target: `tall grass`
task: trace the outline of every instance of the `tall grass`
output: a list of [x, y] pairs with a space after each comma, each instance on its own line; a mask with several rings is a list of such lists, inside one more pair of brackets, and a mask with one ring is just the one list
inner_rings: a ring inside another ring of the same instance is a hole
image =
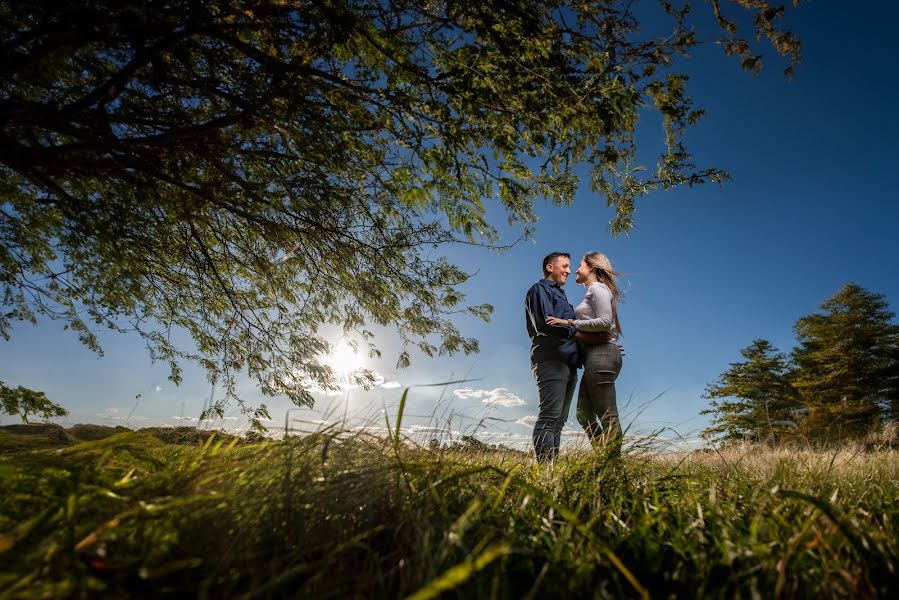
[[173, 596], [261, 598], [280, 597], [435, 597], [442, 594], [504, 598], [605, 597], [879, 597], [896, 590], [899, 559], [899, 454], [892, 453], [732, 450], [724, 453], [658, 454], [637, 443], [619, 454], [615, 448], [565, 452], [553, 467], [540, 467], [522, 453], [457, 449], [425, 450], [400, 437], [399, 429], [382, 438], [332, 427], [310, 435], [249, 445], [211, 435], [200, 445], [167, 444], [144, 432], [127, 433], [58, 450], [23, 451], [0, 460], [0, 597]]

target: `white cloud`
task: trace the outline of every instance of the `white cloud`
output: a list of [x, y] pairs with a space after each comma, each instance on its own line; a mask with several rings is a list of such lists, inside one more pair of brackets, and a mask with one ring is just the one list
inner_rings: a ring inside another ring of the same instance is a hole
[[453, 392], [454, 396], [459, 399], [465, 400], [472, 399], [481, 399], [482, 403], [494, 406], [507, 407], [512, 407], [524, 405], [525, 401], [505, 388], [496, 388], [492, 390], [465, 388], [459, 388]]
[[532, 436], [525, 434], [503, 431], [493, 431], [483, 430], [475, 433], [474, 436], [484, 438], [510, 439], [517, 440], [530, 440]]
[[580, 435], [584, 434], [584, 430], [579, 427], [575, 429], [567, 427], [565, 427], [561, 433], [561, 436], [566, 437], [576, 437]]
[[626, 436], [634, 439], [638, 439], [647, 446], [655, 448], [662, 451], [672, 451], [677, 452], [688, 451], [703, 447], [708, 444], [707, 440], [697, 437], [672, 437], [657, 435], [642, 438], [636, 436]]
[[127, 423], [133, 423], [145, 422], [149, 420], [149, 417], [137, 415], [132, 415], [128, 416], [123, 414], [118, 408], [109, 408], [104, 411], [96, 414], [97, 417], [107, 420], [116, 421]]
[[386, 381], [385, 377], [378, 372], [368, 369], [359, 369], [348, 374], [344, 380], [334, 382], [337, 389], [325, 389], [317, 382], [307, 377], [302, 377], [293, 381], [294, 384], [311, 393], [332, 397], [340, 396], [349, 390], [364, 389], [364, 384], [385, 389], [392, 389], [400, 387], [400, 383], [393, 381]]
[[206, 424], [221, 421], [236, 421], [240, 420], [237, 417], [229, 416], [218, 418], [209, 418], [200, 420], [196, 417], [190, 416], [172, 416], [171, 418], [178, 421], [193, 422]]
[[393, 389], [401, 387], [400, 383], [396, 381], [387, 381], [383, 375], [374, 371], [370, 371], [373, 380], [372, 387], [379, 387], [383, 389]]
[[452, 434], [453, 432], [446, 428], [414, 424], [401, 429], [402, 431], [411, 435], [417, 434], [422, 435], [430, 434], [435, 435], [441, 435]]
[[181, 420], [191, 421], [195, 421], [199, 424], [209, 424], [218, 423], [224, 421], [236, 421], [240, 420], [236, 417], [228, 416], [223, 417], [211, 417], [203, 419], [199, 419], [192, 417], [181, 417]]
[[536, 422], [538, 417], [535, 415], [527, 415], [515, 421], [516, 424], [522, 425], [526, 427], [533, 427]]
[[488, 392], [485, 390], [479, 389], [477, 390], [470, 388], [465, 387], [454, 390], [453, 394], [456, 398], [463, 399], [475, 399], [484, 397]]
[[313, 394], [322, 394], [328, 396], [338, 396], [342, 394], [345, 389], [351, 389], [355, 387], [344, 383], [338, 383], [338, 389], [326, 389], [320, 386], [319, 383], [309, 378], [304, 378], [295, 382], [297, 386]]
[[390, 430], [385, 427], [376, 426], [368, 425], [353, 426], [353, 430], [366, 433], [379, 434], [383, 434], [390, 433]]
[[482, 401], [483, 403], [495, 406], [509, 407], [521, 406], [527, 404], [524, 400], [505, 388], [497, 388], [486, 393], [488, 394]]
[[494, 444], [501, 444], [512, 447], [523, 449], [529, 447], [532, 442], [530, 435], [507, 432], [481, 431], [474, 434], [474, 436], [485, 443]]

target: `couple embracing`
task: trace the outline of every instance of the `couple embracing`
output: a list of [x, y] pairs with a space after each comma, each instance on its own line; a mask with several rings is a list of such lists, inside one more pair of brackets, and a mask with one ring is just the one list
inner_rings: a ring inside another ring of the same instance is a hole
[[537, 385], [539, 410], [533, 433], [534, 450], [539, 462], [553, 461], [559, 453], [563, 425], [567, 420], [577, 381], [577, 369], [583, 365], [584, 370], [578, 395], [576, 416], [594, 446], [605, 441], [619, 442], [621, 435], [614, 384], [622, 365], [622, 348], [616, 343], [621, 330], [617, 313], [619, 291], [616, 281], [617, 274], [606, 256], [599, 252], [591, 252], [584, 256], [576, 272], [576, 281], [585, 287], [586, 292], [582, 302], [573, 309], [562, 288], [571, 272], [570, 254], [554, 252], [543, 259], [543, 278], [529, 289], [525, 301], [527, 330], [531, 340], [531, 366]]

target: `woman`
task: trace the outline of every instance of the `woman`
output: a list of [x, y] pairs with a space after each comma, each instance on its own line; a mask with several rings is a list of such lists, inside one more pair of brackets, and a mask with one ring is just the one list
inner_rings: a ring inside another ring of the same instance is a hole
[[584, 370], [578, 394], [577, 419], [585, 430], [594, 446], [603, 436], [608, 440], [616, 440], [621, 436], [616, 397], [615, 382], [622, 365], [621, 351], [616, 342], [621, 330], [617, 312], [617, 305], [620, 293], [616, 281], [617, 274], [606, 256], [598, 251], [584, 255], [576, 274], [576, 281], [586, 286], [586, 294], [583, 300], [575, 309], [575, 319], [566, 320], [548, 316], [547, 323], [554, 325], [567, 325], [584, 332], [604, 332], [609, 334], [609, 342], [593, 344], [582, 343], [582, 355], [584, 359]]

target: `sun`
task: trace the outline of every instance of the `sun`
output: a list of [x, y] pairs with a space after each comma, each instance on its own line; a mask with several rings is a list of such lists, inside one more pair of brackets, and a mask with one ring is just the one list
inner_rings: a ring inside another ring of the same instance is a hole
[[325, 363], [331, 367], [337, 377], [341, 379], [346, 379], [353, 373], [364, 367], [363, 359], [345, 340], [341, 339], [335, 345], [331, 353], [325, 359]]

